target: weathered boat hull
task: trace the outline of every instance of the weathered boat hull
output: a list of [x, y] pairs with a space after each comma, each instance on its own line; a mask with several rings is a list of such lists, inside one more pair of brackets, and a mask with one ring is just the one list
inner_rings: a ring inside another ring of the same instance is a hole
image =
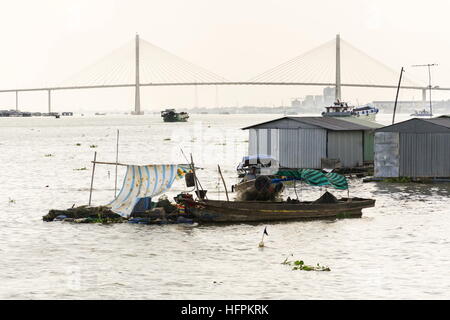
[[292, 204], [283, 202], [236, 201], [228, 201], [207, 200], [200, 202], [195, 202], [193, 207], [190, 207], [190, 211], [193, 216], [195, 221], [202, 222], [221, 222], [225, 223], [240, 222], [264, 222], [287, 221], [342, 218], [354, 218], [361, 217], [362, 213], [362, 209], [367, 208], [374, 207], [376, 200], [355, 198], [348, 200], [344, 198], [337, 203], [319, 203], [305, 202]]
[[284, 189], [283, 183], [271, 183], [266, 189], [262, 190], [258, 190], [255, 186], [255, 179], [244, 182], [242, 182], [233, 186], [236, 193], [236, 200], [243, 201], [269, 201], [267, 200], [275, 201], [279, 197], [281, 193]]

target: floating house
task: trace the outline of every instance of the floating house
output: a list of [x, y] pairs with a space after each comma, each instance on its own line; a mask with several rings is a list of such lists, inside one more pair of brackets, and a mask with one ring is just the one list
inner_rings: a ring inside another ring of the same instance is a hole
[[375, 149], [374, 172], [375, 177], [385, 178], [390, 177], [433, 178], [450, 177], [450, 116], [436, 117], [438, 118], [424, 119], [415, 118], [388, 126], [376, 130], [375, 135]]
[[347, 119], [328, 117], [284, 117], [244, 128], [242, 130], [249, 130], [249, 155], [265, 154], [271, 156], [279, 161], [280, 167], [296, 169], [307, 168], [315, 169], [328, 168], [332, 166], [346, 168], [354, 168], [374, 160], [374, 132], [376, 128], [380, 128], [383, 126], [373, 122], [361, 120], [355, 118]]

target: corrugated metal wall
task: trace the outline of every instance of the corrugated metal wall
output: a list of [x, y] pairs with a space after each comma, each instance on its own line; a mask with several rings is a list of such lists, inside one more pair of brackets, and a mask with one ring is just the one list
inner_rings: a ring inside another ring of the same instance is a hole
[[328, 136], [328, 158], [340, 159], [342, 167], [354, 167], [363, 164], [363, 136], [362, 131], [329, 131]]
[[278, 160], [279, 158], [279, 129], [249, 129], [249, 151], [248, 155], [266, 154], [271, 156]]
[[372, 131], [365, 131], [364, 134], [364, 161], [374, 161], [374, 132]]
[[399, 133], [397, 132], [375, 132], [374, 159], [374, 177], [399, 177]]
[[400, 176], [409, 177], [450, 177], [450, 134], [440, 133], [400, 133]]
[[291, 168], [321, 168], [321, 158], [326, 157], [326, 129], [279, 129], [279, 156], [280, 166]]
[[256, 129], [250, 129], [249, 132], [249, 144], [248, 155], [255, 155], [257, 154], [258, 144], [258, 134]]
[[260, 154], [266, 155], [268, 154], [268, 150], [270, 150], [270, 144], [269, 146], [270, 141], [269, 140], [269, 136], [268, 131], [271, 129], [257, 129], [258, 135], [258, 148], [257, 153]]
[[271, 142], [270, 149], [270, 154], [271, 156], [279, 161], [279, 129], [270, 129]]

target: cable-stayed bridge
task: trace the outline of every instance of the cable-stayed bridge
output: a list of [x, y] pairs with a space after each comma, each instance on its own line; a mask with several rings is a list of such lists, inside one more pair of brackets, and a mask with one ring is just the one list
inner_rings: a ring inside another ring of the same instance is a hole
[[[324, 44], [256, 76], [245, 81], [232, 81], [189, 62], [140, 38], [137, 34], [135, 39], [127, 43], [68, 79], [56, 85], [38, 88], [21, 88], [0, 90], [0, 92], [16, 92], [16, 110], [18, 106], [19, 92], [40, 91], [48, 91], [48, 112], [51, 113], [51, 91], [64, 90], [129, 87], [135, 87], [135, 105], [134, 114], [142, 114], [140, 102], [140, 88], [147, 86], [232, 85], [287, 85], [310, 86], [336, 86], [336, 99], [341, 99], [341, 87], [392, 88], [397, 88], [399, 73], [354, 47], [349, 43], [341, 39], [339, 35], [334, 39]], [[428, 85], [403, 77], [401, 88], [406, 89], [422, 90], [422, 100], [426, 100], [426, 90], [431, 89]], [[433, 90], [450, 90], [450, 88], [438, 87], [433, 87]]]

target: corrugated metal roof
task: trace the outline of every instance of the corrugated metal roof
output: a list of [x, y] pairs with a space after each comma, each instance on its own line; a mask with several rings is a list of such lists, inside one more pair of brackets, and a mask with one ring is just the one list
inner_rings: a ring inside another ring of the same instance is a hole
[[449, 128], [450, 128], [450, 117], [446, 116], [448, 117], [441, 117], [429, 119], [422, 119], [428, 122], [430, 122], [437, 125], [443, 126]]
[[384, 127], [385, 126], [381, 124], [373, 121], [365, 120], [360, 118], [352, 117], [342, 117], [341, 119], [345, 121], [353, 122], [354, 123], [369, 127], [373, 129], [376, 129]]
[[[338, 131], [366, 130], [374, 129], [372, 125], [365, 125], [358, 123], [349, 121], [345, 121], [334, 117], [284, 117], [253, 125], [248, 127], [242, 128], [244, 130], [253, 128], [257, 127], [262, 129], [267, 125], [271, 123], [285, 119], [294, 121], [305, 124], [327, 129], [329, 130]], [[285, 128], [280, 122], [279, 130]]]
[[428, 133], [437, 132], [450, 132], [450, 118], [442, 117], [437, 118], [425, 119], [415, 118], [411, 119], [381, 128], [376, 130], [378, 132], [400, 132], [421, 133], [430, 132]]

